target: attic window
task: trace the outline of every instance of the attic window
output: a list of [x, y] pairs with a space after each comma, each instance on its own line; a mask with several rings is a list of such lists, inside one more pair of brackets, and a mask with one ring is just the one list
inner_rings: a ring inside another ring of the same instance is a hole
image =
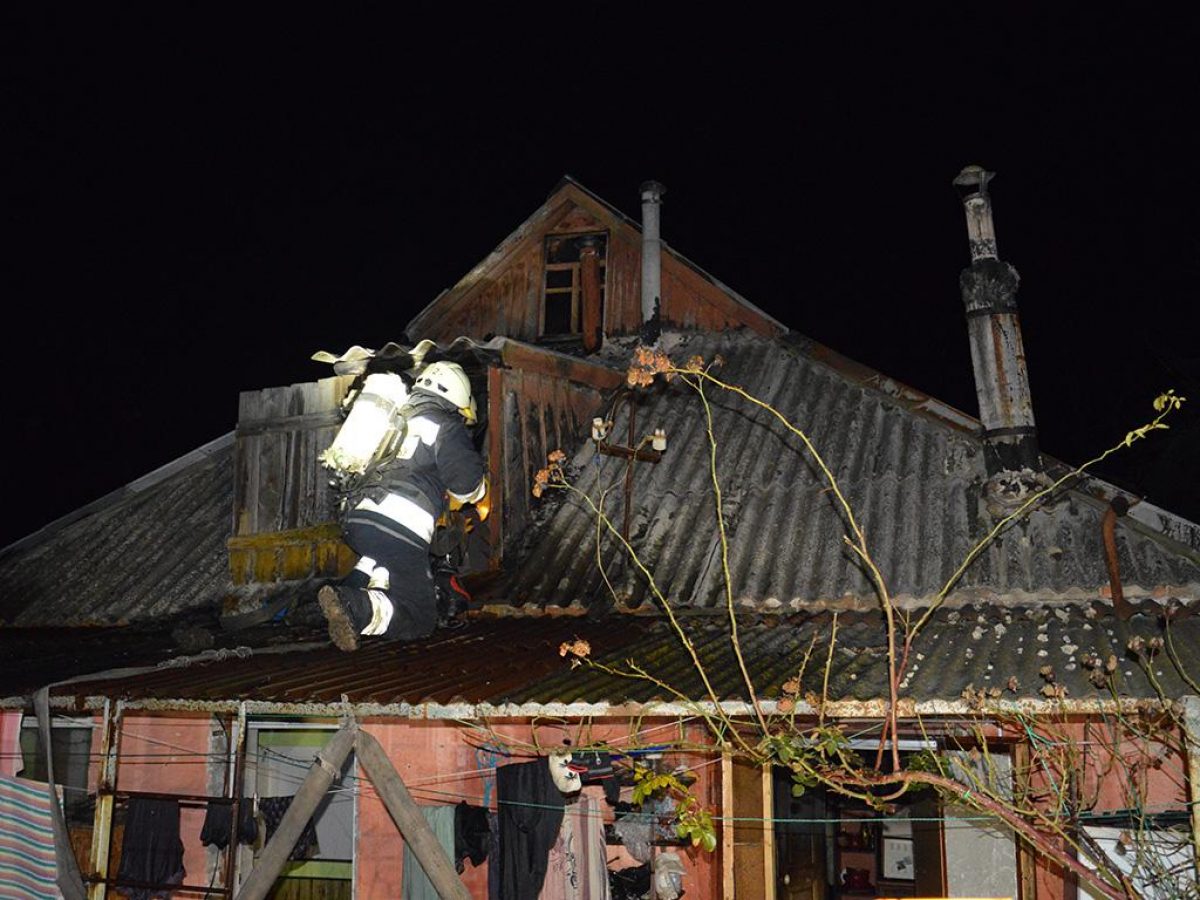
[[540, 335], [546, 337], [579, 335], [583, 328], [581, 250], [587, 242], [594, 242], [597, 249], [600, 308], [603, 309], [605, 282], [607, 236], [603, 233], [551, 235], [545, 238], [545, 274]]

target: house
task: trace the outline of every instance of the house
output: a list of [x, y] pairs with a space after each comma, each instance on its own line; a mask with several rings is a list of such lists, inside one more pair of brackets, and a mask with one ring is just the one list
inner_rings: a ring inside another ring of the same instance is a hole
[[[419, 804], [497, 806], [495, 768], [571, 745], [601, 745], [694, 779], [690, 789], [720, 821], [718, 851], [657, 845], [648, 854], [677, 853], [689, 897], [814, 897], [881, 891], [880, 895], [1076, 897], [1079, 874], [1045, 861], [994, 822], [924, 793], [885, 816], [826, 791], [792, 797], [790, 776], [779, 766], [751, 766], [714, 750], [704, 711], [746, 720], [755, 713], [740, 666], [744, 661], [765, 715], [815, 718], [814, 692], [864, 751], [878, 743], [889, 694], [884, 618], [874, 585], [841, 541], [846, 522], [814, 460], [771, 412], [714, 389], [706, 407], [680, 380], [635, 392], [625, 379], [635, 347], [652, 343], [680, 364], [694, 356], [804, 429], [819, 448], [867, 535], [872, 555], [901, 610], [930, 616], [902, 680], [899, 751], [932, 751], [973, 766], [963, 734], [984, 727], [992, 766], [1026, 779], [1038, 737], [1012, 723], [1052, 721], [1063, 745], [1081, 749], [1071, 795], [1092, 814], [1089, 840], [1113, 842], [1132, 820], [1156, 835], [1188, 813], [1200, 767], [1194, 746], [1198, 698], [1153, 734], [1111, 725], [1147, 705], [1194, 695], [1200, 633], [1200, 528], [1092, 476], [1073, 481], [994, 540], [954, 579], [967, 553], [1028, 496], [1071, 470], [1038, 451], [1011, 280], [991, 235], [986, 173], [963, 171], [972, 263], [963, 280], [982, 417], [978, 420], [797, 334], [676, 251], [660, 237], [661, 184], [643, 184], [640, 224], [568, 178], [494, 251], [408, 323], [380, 323], [404, 343], [429, 339], [468, 370], [478, 399], [495, 512], [476, 533], [469, 578], [477, 607], [465, 626], [415, 643], [368, 642], [354, 655], [332, 649], [310, 602], [320, 584], [353, 564], [336, 530], [335, 499], [316, 457], [333, 440], [350, 375], [242, 393], [236, 430], [0, 552], [4, 771], [38, 761], [30, 704], [41, 688], [53, 717], [54, 768], [75, 822], [70, 832], [94, 897], [117, 877], [123, 812], [134, 798], [178, 800], [187, 884], [214, 893], [245, 883], [255, 866], [255, 850], [221, 851], [200, 842], [213, 798], [275, 798], [295, 793], [319, 750], [349, 715], [375, 738]], [[290, 863], [275, 896], [380, 896], [400, 890], [405, 846], [373, 781], [347, 766], [317, 821], [319, 856]], [[562, 449], [572, 485], [603, 502], [610, 529], [573, 493], [533, 496], [538, 473]], [[1182, 675], [1160, 655], [1143, 668], [1129, 649], [1162, 639], [1165, 620]], [[1115, 663], [1121, 694], [1114, 697], [1084, 658]], [[474, 896], [487, 896], [486, 864], [464, 867], [462, 880]], [[720, 475], [726, 542], [722, 543], [713, 498], [711, 445]], [[659, 682], [613, 675], [627, 660], [646, 661]], [[1127, 750], [1139, 765], [1139, 810], [1129, 809]], [[614, 837], [613, 868], [643, 862]], [[737, 611], [742, 661], [731, 651], [729, 604]], [[791, 685], [814, 646], [828, 655]], [[571, 666], [574, 642], [586, 641], [590, 665]], [[682, 631], [705, 668], [705, 682], [679, 638]], [[645, 572], [677, 616], [668, 620]]]

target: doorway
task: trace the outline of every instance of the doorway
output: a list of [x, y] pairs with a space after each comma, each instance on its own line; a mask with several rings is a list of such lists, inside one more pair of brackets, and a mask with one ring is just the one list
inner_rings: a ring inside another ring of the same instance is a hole
[[[288, 720], [247, 724], [245, 794], [254, 804], [259, 837], [253, 847], [242, 846], [238, 866], [239, 882], [250, 874], [272, 828], [269, 820], [283, 812], [305, 779], [318, 753], [337, 731], [337, 727]], [[354, 757], [352, 753], [343, 765], [339, 776], [310, 819], [311, 828], [306, 828], [269, 896], [274, 900], [297, 900], [319, 896], [324, 900], [352, 897], [357, 780], [353, 777]]]

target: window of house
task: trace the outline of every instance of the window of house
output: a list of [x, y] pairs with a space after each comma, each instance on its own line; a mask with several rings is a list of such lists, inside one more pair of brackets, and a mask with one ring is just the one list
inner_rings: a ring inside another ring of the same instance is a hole
[[[75, 812], [84, 813], [91, 803], [88, 794], [88, 775], [92, 744], [93, 722], [89, 719], [80, 719], [56, 717], [52, 719], [51, 738], [53, 766], [56, 784], [61, 787], [65, 814], [73, 819]], [[34, 717], [25, 717], [22, 722], [20, 741], [23, 768], [19, 776], [27, 780], [47, 782], [48, 767], [38, 724]]]
[[544, 337], [571, 336], [580, 334], [582, 330], [582, 288], [580, 252], [586, 241], [594, 241], [597, 248], [601, 309], [604, 301], [607, 241], [606, 234], [585, 234], [550, 235], [545, 238], [544, 286], [540, 335]]

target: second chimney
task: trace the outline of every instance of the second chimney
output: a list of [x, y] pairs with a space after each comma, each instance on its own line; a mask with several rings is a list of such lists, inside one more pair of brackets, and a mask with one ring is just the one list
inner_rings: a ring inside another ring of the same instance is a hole
[[640, 188], [642, 207], [642, 270], [641, 285], [642, 343], [648, 346], [656, 346], [661, 330], [661, 255], [660, 218], [662, 198], [667, 190], [663, 185], [655, 181], [645, 181]]
[[995, 174], [977, 166], [966, 166], [953, 182], [963, 195], [972, 262], [960, 275], [960, 286], [966, 312], [987, 472], [986, 498], [989, 511], [998, 518], [1013, 511], [1046, 483], [1037, 440], [1025, 357], [1015, 298], [1020, 278], [1015, 268], [999, 259], [988, 186]]

